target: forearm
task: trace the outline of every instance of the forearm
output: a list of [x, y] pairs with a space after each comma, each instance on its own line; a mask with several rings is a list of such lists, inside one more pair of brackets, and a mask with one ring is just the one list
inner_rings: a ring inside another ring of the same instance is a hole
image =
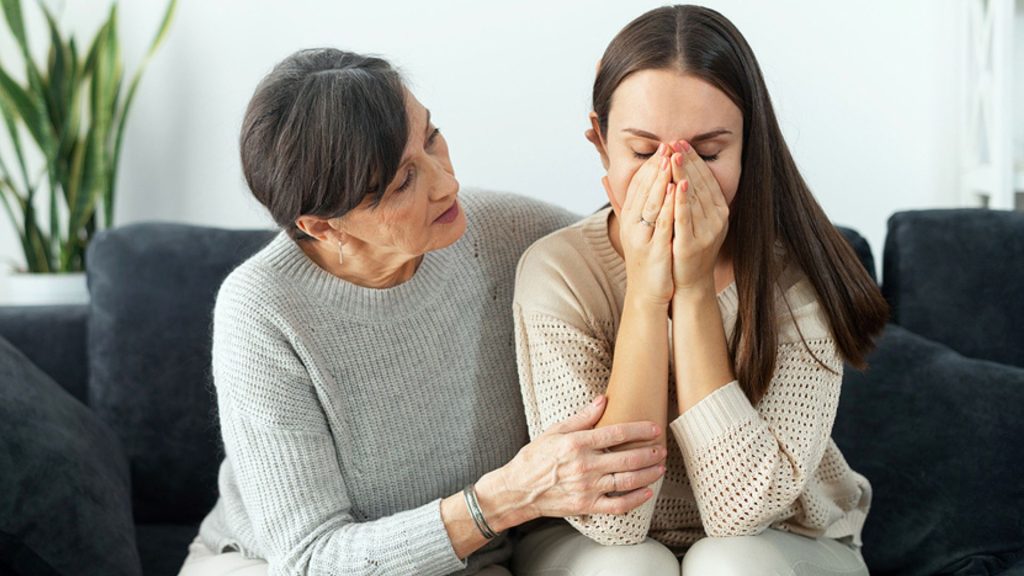
[[[661, 426], [667, 426], [667, 394], [669, 353], [668, 334], [668, 306], [649, 303], [633, 297], [628, 290], [616, 339], [613, 367], [606, 392], [608, 405], [597, 427], [620, 423], [640, 421], [652, 421]], [[649, 444], [664, 443], [666, 437], [662, 436]], [[636, 446], [624, 446], [620, 448], [630, 448]]]
[[677, 291], [673, 299], [673, 350], [678, 408], [680, 414], [684, 413], [708, 395], [735, 379], [729, 355], [727, 342], [713, 282], [687, 291]]

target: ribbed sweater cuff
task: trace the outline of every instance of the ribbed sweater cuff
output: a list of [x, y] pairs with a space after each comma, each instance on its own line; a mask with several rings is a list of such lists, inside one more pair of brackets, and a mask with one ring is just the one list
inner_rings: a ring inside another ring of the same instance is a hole
[[749, 401], [736, 380], [734, 380], [710, 394], [673, 421], [670, 426], [683, 453], [684, 457], [688, 459], [712, 444], [721, 436], [741, 423], [756, 418], [758, 414]]
[[421, 574], [446, 574], [466, 568], [467, 562], [459, 559], [454, 550], [441, 516], [440, 498], [430, 503], [411, 510], [407, 514], [403, 514], [402, 523], [406, 549], [412, 551], [417, 565], [412, 573]]

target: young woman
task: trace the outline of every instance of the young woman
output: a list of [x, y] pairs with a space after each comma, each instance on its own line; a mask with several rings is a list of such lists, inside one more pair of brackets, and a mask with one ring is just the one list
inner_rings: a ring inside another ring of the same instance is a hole
[[650, 486], [656, 497], [625, 515], [580, 515], [528, 535], [516, 551], [512, 572], [520, 576], [566, 570], [573, 574], [679, 574], [701, 574], [791, 573], [796, 565], [844, 574], [867, 573], [860, 551], [860, 534], [871, 500], [871, 484], [849, 467], [830, 436], [839, 397], [844, 361], [860, 368], [887, 316], [886, 303], [853, 252], [813, 198], [783, 141], [757, 61], [740, 32], [721, 14], [698, 6], [673, 6], [650, 11], [630, 23], [612, 40], [601, 61], [594, 86], [591, 139], [608, 173], [602, 181], [611, 206], [532, 245], [520, 262], [514, 299], [520, 378], [532, 437], [604, 393], [608, 406], [597, 426], [644, 419], [668, 425], [673, 433], [650, 444], [668, 442], [667, 473]]

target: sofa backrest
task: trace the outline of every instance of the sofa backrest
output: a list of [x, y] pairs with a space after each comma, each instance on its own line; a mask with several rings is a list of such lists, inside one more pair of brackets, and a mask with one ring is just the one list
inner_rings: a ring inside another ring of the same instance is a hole
[[[273, 231], [235, 231], [183, 225], [146, 223], [120, 227], [103, 232], [92, 241], [86, 258], [91, 299], [88, 322], [89, 404], [120, 437], [131, 464], [134, 509], [136, 522], [198, 522], [211, 508], [217, 497], [217, 469], [223, 457], [210, 371], [211, 322], [216, 293], [226, 274], [272, 239]], [[840, 228], [874, 278], [873, 256], [865, 240], [855, 230]]]
[[883, 292], [893, 309], [893, 321], [918, 334], [946, 345], [966, 356], [1024, 367], [1024, 213], [983, 209], [944, 209], [900, 212], [890, 217], [883, 259]]
[[272, 231], [232, 231], [175, 224], [148, 223], [120, 227], [102, 232], [90, 244], [87, 255], [88, 280], [91, 300], [88, 324], [89, 405], [117, 433], [130, 460], [135, 522], [198, 522], [210, 509], [217, 498], [217, 468], [223, 456], [210, 375], [211, 324], [216, 291], [229, 272], [272, 239]]

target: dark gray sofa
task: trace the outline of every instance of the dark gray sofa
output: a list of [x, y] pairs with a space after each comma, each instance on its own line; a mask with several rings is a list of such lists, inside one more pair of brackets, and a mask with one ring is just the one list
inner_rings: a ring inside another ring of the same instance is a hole
[[[1024, 423], [1018, 415], [1024, 400], [1024, 215], [982, 210], [900, 212], [891, 218], [884, 256], [884, 291], [895, 313], [863, 373], [848, 368], [833, 436], [852, 466], [873, 481], [875, 501], [864, 533], [865, 555], [873, 574], [1024, 574]], [[2, 512], [40, 515], [39, 522], [61, 523], [65, 519], [30, 498], [0, 509], [0, 573], [124, 574], [175, 575], [200, 521], [216, 500], [216, 473], [222, 454], [209, 373], [211, 312], [217, 288], [229, 271], [273, 237], [269, 231], [231, 231], [171, 224], [139, 224], [104, 232], [89, 246], [88, 259], [91, 304], [80, 307], [0, 308], [0, 334], [61, 387], [49, 392], [97, 421], [105, 455], [122, 464], [127, 489], [111, 479], [106, 490], [122, 497], [135, 525], [108, 528], [127, 530], [134, 545], [115, 567], [69, 566], [70, 545], [31, 550], [6, 528], [14, 524]], [[869, 246], [855, 230], [841, 229], [874, 277], [874, 261]], [[39, 493], [66, 490], [42, 477], [38, 484]], [[86, 532], [79, 537], [103, 540], [110, 535]], [[1, 466], [17, 466], [15, 458], [0, 459]], [[17, 448], [0, 437], [8, 454]]]

